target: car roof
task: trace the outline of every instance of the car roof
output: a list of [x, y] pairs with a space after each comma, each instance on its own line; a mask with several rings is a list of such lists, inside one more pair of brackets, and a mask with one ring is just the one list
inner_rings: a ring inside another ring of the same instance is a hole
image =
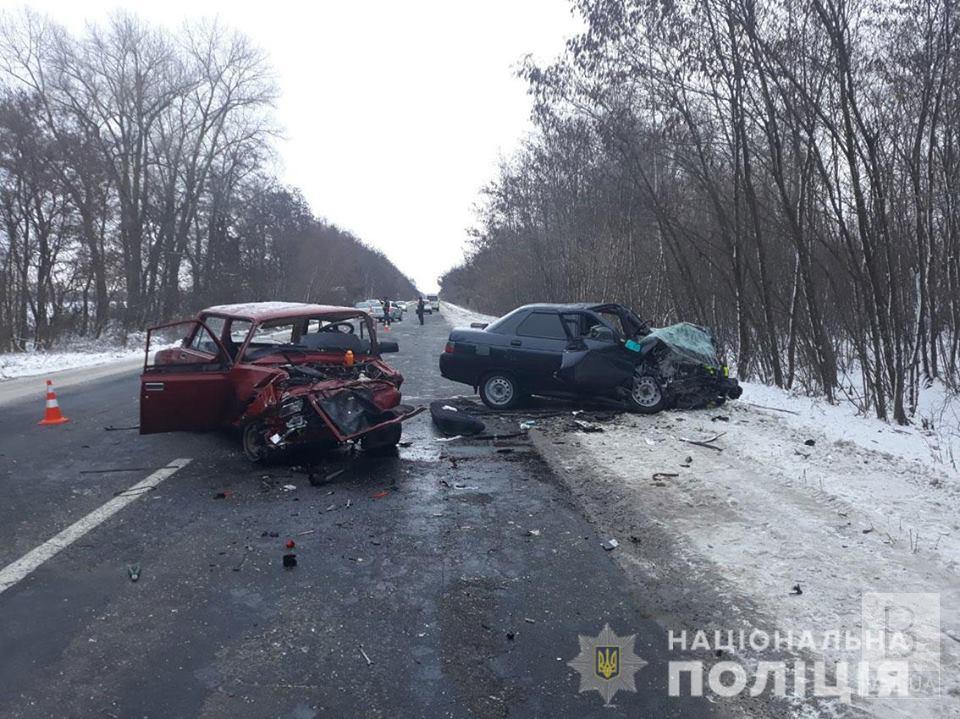
[[554, 304], [550, 303], [537, 303], [522, 306], [516, 309], [546, 310], [561, 311], [589, 310], [598, 307], [604, 306], [604, 303], [558, 303]]
[[322, 316], [328, 314], [357, 313], [359, 309], [348, 307], [303, 303], [270, 301], [272, 302], [258, 302], [231, 304], [213, 306], [202, 310], [201, 314], [215, 314], [254, 320], [259, 321], [301, 317], [307, 315]]

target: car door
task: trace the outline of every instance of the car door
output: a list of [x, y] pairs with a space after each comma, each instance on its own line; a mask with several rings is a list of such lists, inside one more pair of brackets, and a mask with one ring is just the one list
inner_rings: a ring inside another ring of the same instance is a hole
[[546, 309], [534, 309], [516, 326], [515, 335], [509, 340], [511, 364], [519, 382], [529, 391], [545, 391], [559, 389], [559, 384], [554, 374], [560, 369], [564, 349], [569, 342], [558, 311]]
[[230, 360], [221, 342], [201, 320], [190, 320], [153, 327], [148, 332], [144, 370], [141, 376], [140, 397], [140, 434], [147, 434], [177, 431], [200, 431], [214, 429], [224, 424], [231, 397], [229, 376]]
[[[558, 377], [569, 389], [579, 392], [597, 392], [606, 393], [626, 384], [633, 375], [637, 359], [623, 347], [623, 339], [618, 330], [608, 325], [598, 316], [592, 313], [576, 313], [576, 315], [564, 315], [564, 321], [570, 335], [570, 341], [564, 351]], [[573, 335], [576, 330], [580, 332], [579, 336]]]

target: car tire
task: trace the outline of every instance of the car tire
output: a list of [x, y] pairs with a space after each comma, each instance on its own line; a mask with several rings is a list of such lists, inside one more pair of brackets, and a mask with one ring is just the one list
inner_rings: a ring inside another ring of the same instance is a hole
[[402, 424], [398, 422], [369, 433], [362, 436], [360, 440], [361, 447], [365, 453], [375, 455], [385, 455], [393, 452], [402, 438]]
[[651, 374], [638, 372], [634, 377], [628, 389], [627, 402], [631, 410], [639, 413], [652, 414], [659, 412], [667, 406], [667, 400], [665, 390], [661, 383]]
[[521, 402], [523, 395], [516, 381], [512, 375], [506, 372], [490, 372], [482, 378], [479, 385], [479, 391], [481, 399], [488, 408], [496, 410], [504, 410], [514, 408]]
[[243, 451], [248, 460], [256, 464], [262, 464], [266, 462], [269, 454], [269, 449], [263, 435], [264, 430], [262, 425], [257, 422], [250, 422], [243, 427], [241, 437]]

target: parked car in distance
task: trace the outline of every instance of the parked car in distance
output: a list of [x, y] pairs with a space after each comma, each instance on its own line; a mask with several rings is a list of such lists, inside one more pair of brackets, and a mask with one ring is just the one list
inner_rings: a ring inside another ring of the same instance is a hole
[[396, 342], [378, 340], [374, 321], [365, 309], [282, 302], [262, 302], [209, 307], [193, 319], [150, 328], [140, 391], [140, 434], [180, 431], [201, 431], [232, 427], [241, 430], [243, 449], [248, 458], [258, 462], [291, 447], [306, 445], [328, 448], [345, 442], [358, 442], [366, 450], [381, 450], [395, 446], [401, 438], [401, 423], [421, 410], [401, 404], [402, 376], [381, 359], [383, 353], [399, 351]]
[[383, 322], [385, 315], [383, 305], [379, 300], [371, 300], [367, 299], [359, 302], [354, 305], [355, 308], [364, 310], [379, 322]]
[[442, 377], [472, 386], [486, 405], [497, 410], [511, 408], [530, 395], [589, 396], [625, 400], [630, 409], [648, 414], [670, 406], [693, 407], [740, 397], [741, 390], [736, 380], [729, 377], [709, 330], [686, 323], [653, 330], [631, 310], [618, 304], [578, 304], [541, 304], [522, 306], [488, 325], [480, 324], [452, 330], [439, 363]]
[[404, 304], [398, 301], [390, 300], [390, 317], [391, 321], [402, 321], [405, 308]]
[[428, 304], [431, 312], [440, 312], [440, 303], [439, 296], [435, 294], [431, 295], [427, 295], [426, 300], [426, 304]]

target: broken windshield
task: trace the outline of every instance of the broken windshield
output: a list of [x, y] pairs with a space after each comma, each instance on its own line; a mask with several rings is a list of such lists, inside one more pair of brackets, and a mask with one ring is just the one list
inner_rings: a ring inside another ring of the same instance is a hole
[[286, 350], [335, 351], [361, 353], [370, 353], [370, 339], [362, 337], [371, 335], [370, 328], [365, 317], [356, 316], [332, 319], [311, 317], [289, 318], [264, 322], [255, 327], [251, 336], [244, 356], [245, 360], [259, 359], [274, 354], [281, 354]]

